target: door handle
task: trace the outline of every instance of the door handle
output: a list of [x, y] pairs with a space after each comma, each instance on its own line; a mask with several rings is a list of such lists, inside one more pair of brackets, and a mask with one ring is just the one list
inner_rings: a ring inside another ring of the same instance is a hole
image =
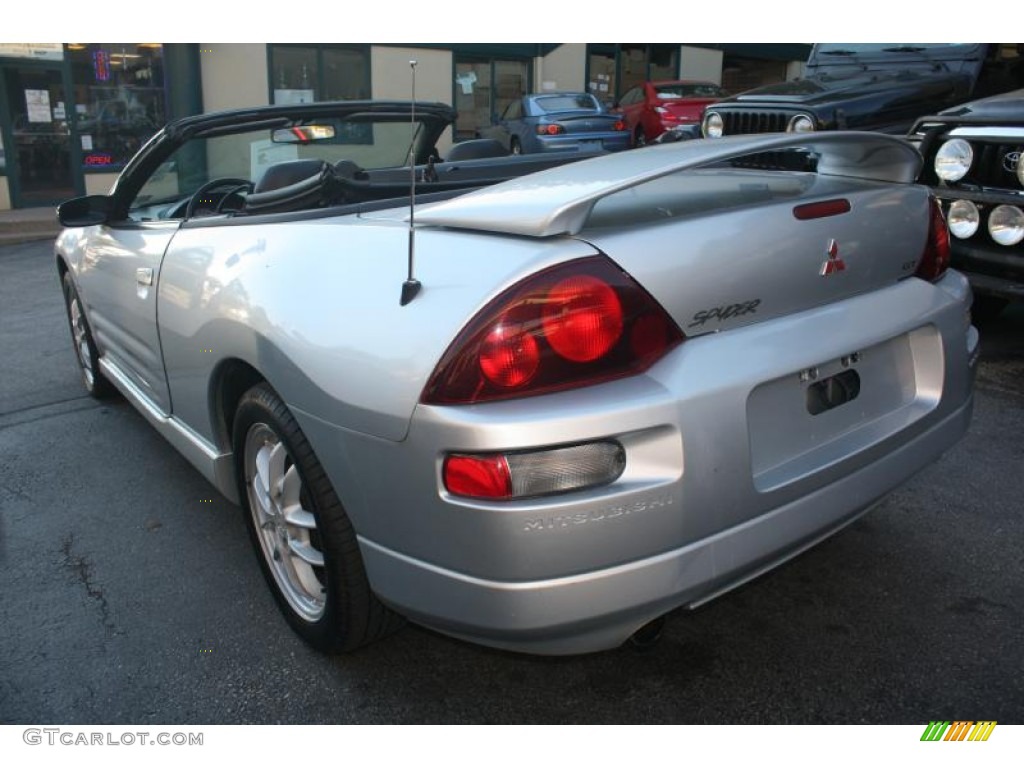
[[153, 283], [153, 269], [146, 267], [144, 268], [137, 268], [136, 273], [136, 278], [139, 285], [146, 286], [151, 286]]

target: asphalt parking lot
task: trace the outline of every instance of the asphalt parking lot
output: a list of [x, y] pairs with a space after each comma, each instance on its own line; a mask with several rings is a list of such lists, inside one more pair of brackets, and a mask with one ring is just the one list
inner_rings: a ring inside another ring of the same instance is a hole
[[864, 519], [786, 566], [693, 612], [671, 614], [660, 644], [642, 653], [630, 648], [575, 659], [530, 657], [480, 648], [413, 626], [352, 656], [328, 658], [311, 651], [289, 631], [265, 587], [237, 508], [226, 502], [122, 399], [100, 404], [82, 395], [49, 244], [0, 247], [0, 648], [0, 723], [924, 723], [938, 718], [1024, 723], [1024, 502], [1024, 305], [985, 327], [974, 420], [968, 437]]

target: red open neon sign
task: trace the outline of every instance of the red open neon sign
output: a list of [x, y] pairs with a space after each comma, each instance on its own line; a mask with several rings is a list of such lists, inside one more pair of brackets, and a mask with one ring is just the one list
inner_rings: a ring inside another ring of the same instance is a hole
[[99, 82], [105, 82], [110, 80], [111, 74], [109, 53], [103, 50], [95, 50], [92, 55], [95, 79]]

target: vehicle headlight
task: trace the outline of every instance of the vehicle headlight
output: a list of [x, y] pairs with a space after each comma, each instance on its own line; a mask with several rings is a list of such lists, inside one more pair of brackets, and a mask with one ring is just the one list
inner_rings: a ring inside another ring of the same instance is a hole
[[970, 143], [963, 139], [956, 138], [945, 142], [940, 148], [935, 156], [934, 167], [937, 176], [944, 181], [953, 182], [960, 180], [967, 174], [973, 161], [973, 151]]
[[813, 132], [815, 129], [814, 121], [809, 115], [801, 114], [792, 118], [787, 125], [787, 132], [800, 133]]
[[1001, 245], [1008, 246], [1017, 245], [1024, 237], [1024, 213], [1018, 207], [1007, 205], [1000, 205], [991, 212], [988, 222], [989, 232], [995, 242]]
[[718, 138], [722, 136], [724, 131], [724, 123], [719, 113], [711, 112], [705, 116], [702, 129], [705, 137], [710, 138]]
[[950, 231], [955, 237], [962, 239], [970, 238], [978, 229], [980, 222], [980, 214], [978, 208], [973, 202], [966, 200], [957, 200], [950, 205], [947, 217], [947, 224]]

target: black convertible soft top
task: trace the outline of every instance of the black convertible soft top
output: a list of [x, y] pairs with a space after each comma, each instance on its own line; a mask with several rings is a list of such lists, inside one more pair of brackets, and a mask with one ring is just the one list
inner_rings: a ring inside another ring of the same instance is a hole
[[425, 163], [428, 155], [445, 129], [455, 121], [457, 113], [452, 106], [436, 102], [390, 101], [381, 100], [349, 100], [286, 105], [271, 105], [213, 112], [183, 117], [169, 123], [154, 135], [124, 167], [110, 194], [123, 206], [127, 204], [127, 197], [134, 193], [141, 182], [131, 182], [144, 178], [178, 146], [195, 136], [212, 136], [243, 131], [299, 125], [321, 118], [401, 122], [414, 119], [424, 128], [419, 137], [417, 163]]
[[[313, 118], [327, 116], [344, 118], [362, 114], [370, 115], [380, 118], [403, 119], [408, 120], [412, 117], [413, 101], [350, 100], [287, 105], [275, 105], [219, 111], [184, 117], [167, 124], [163, 131], [171, 138], [186, 138], [224, 127], [236, 127], [253, 123], [261, 124], [265, 121], [302, 122]], [[457, 113], [453, 107], [439, 102], [415, 102], [415, 115], [417, 120], [429, 124], [439, 124], [441, 130], [455, 120]]]

